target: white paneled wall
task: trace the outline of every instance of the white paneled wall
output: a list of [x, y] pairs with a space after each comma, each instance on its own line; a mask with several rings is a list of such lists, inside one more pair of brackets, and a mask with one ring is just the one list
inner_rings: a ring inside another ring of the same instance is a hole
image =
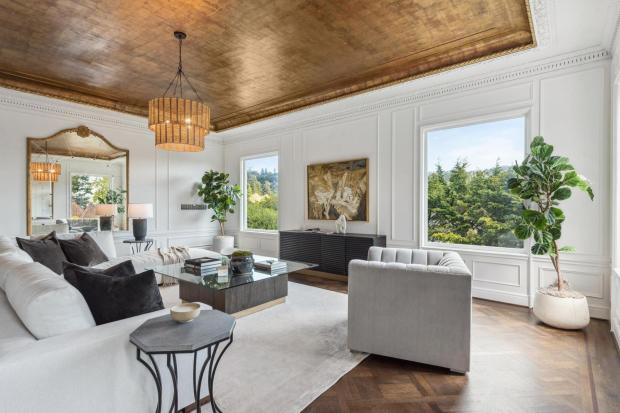
[[[129, 149], [129, 169], [130, 203], [154, 203], [154, 218], [149, 221], [149, 236], [155, 238], [157, 246], [186, 245], [194, 246], [210, 244], [218, 226], [210, 223], [208, 211], [180, 211], [181, 203], [195, 203], [199, 201], [195, 194], [195, 186], [206, 169], [223, 169], [223, 148], [217, 137], [208, 136], [205, 151], [200, 153], [173, 153], [155, 149], [153, 133], [147, 129], [146, 119], [0, 88], [0, 142], [3, 149], [0, 153], [0, 163], [2, 167], [1, 187], [5, 202], [0, 202], [0, 234], [23, 235], [26, 231], [26, 137], [46, 137], [60, 130], [85, 125], [104, 136], [118, 147]], [[119, 252], [128, 252], [127, 246], [122, 244], [122, 239], [131, 237], [130, 232], [120, 232], [116, 235]]]
[[[609, 318], [610, 262], [610, 185], [609, 76], [610, 60], [601, 54], [581, 59], [566, 58], [499, 74], [489, 74], [484, 78], [468, 80], [462, 84], [438, 85], [415, 94], [342, 110], [342, 101], [338, 104], [341, 112], [330, 113], [331, 104], [325, 105], [322, 112], [307, 118], [298, 117], [288, 125], [280, 119], [273, 127], [266, 126], [228, 132], [223, 136], [225, 168], [238, 183], [241, 157], [263, 152], [279, 151], [280, 178], [280, 229], [311, 227], [333, 230], [334, 222], [310, 221], [306, 218], [305, 172], [307, 164], [364, 157], [370, 160], [370, 221], [349, 223], [348, 231], [385, 234], [391, 246], [424, 247], [421, 219], [422, 191], [421, 161], [423, 129], [434, 125], [492, 116], [496, 114], [517, 113], [526, 115], [528, 139], [541, 133], [560, 153], [569, 156], [578, 170], [592, 180], [596, 198], [592, 203], [582, 193], [576, 193], [565, 205], [567, 217], [562, 243], [574, 245], [578, 252], [563, 257], [563, 267], [567, 278], [588, 296], [593, 317]], [[533, 257], [527, 252], [493, 252], [470, 249], [460, 251], [473, 274], [473, 296], [529, 306], [535, 289], [552, 279], [551, 268], [546, 257]], [[238, 215], [227, 224], [228, 232], [238, 234], [239, 246], [258, 249], [263, 253], [277, 254], [277, 234], [239, 233]], [[478, 87], [473, 91], [470, 85], [478, 83]]]

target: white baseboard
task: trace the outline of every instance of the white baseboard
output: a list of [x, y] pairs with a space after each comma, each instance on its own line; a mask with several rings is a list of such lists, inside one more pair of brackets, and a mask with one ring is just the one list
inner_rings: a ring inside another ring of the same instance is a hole
[[593, 318], [601, 319], [606, 320], [610, 320], [610, 308], [608, 307], [597, 307], [590, 305], [589, 306], [590, 317]]
[[612, 336], [615, 340], [616, 348], [620, 354], [620, 320], [614, 319], [612, 317], [611, 322], [611, 330]]
[[526, 295], [517, 294], [513, 293], [505, 292], [495, 290], [491, 290], [480, 288], [472, 288], [472, 297], [479, 298], [494, 301], [502, 302], [516, 305], [525, 306], [527, 307], [529, 305], [528, 298]]
[[[525, 295], [511, 293], [494, 290], [490, 290], [481, 288], [472, 288], [472, 296], [477, 298], [528, 307], [529, 305], [527, 296]], [[607, 307], [601, 307], [589, 305], [590, 317], [605, 320], [610, 320], [610, 309]], [[620, 324], [618, 324], [615, 331], [620, 332]]]

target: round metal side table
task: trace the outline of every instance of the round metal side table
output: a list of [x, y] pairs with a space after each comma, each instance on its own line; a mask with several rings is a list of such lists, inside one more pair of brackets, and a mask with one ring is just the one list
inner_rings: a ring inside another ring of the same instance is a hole
[[141, 252], [150, 250], [155, 240], [151, 239], [147, 239], [149, 238], [142, 240], [137, 240], [133, 239], [123, 240], [124, 245], [125, 244], [130, 244], [131, 248], [132, 254], [136, 254]]

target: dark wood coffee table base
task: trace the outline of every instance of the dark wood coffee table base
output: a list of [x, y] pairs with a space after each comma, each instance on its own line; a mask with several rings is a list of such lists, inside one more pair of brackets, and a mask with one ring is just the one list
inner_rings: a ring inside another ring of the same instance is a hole
[[288, 275], [287, 273], [221, 290], [206, 287], [179, 280], [179, 289], [180, 299], [184, 301], [197, 302], [202, 302], [209, 305], [213, 308], [234, 316], [238, 318], [284, 302], [288, 292]]

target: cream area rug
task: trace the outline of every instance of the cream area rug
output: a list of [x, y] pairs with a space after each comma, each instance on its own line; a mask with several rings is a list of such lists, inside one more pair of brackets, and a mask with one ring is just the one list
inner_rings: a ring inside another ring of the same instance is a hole
[[[234, 334], [234, 341], [222, 358], [215, 377], [214, 395], [219, 407], [225, 412], [263, 412], [294, 413], [299, 412], [366, 357], [366, 353], [350, 352], [347, 347], [347, 295], [317, 288], [289, 282], [289, 294], [285, 303], [238, 319]], [[166, 287], [164, 295], [167, 303], [174, 301], [172, 287]], [[203, 411], [211, 411], [210, 406], [205, 405]]]

